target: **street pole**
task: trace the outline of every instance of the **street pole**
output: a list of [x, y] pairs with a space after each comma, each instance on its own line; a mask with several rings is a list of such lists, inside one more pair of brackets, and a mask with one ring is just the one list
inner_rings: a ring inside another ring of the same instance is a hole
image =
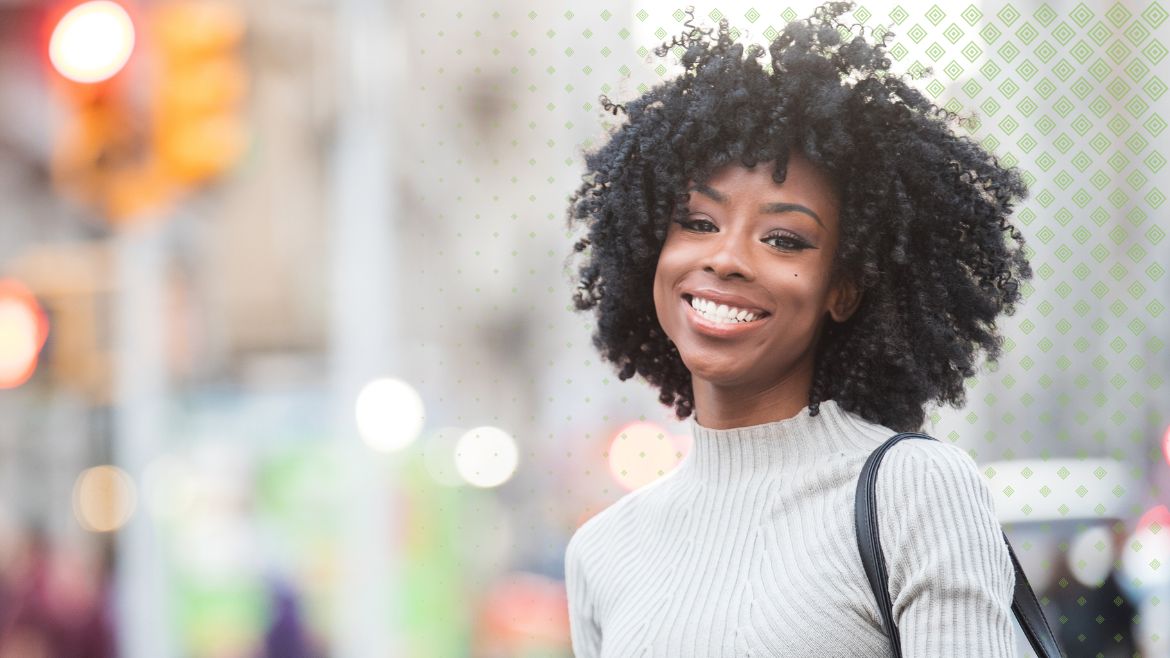
[[355, 402], [362, 387], [374, 379], [399, 373], [401, 341], [394, 324], [397, 280], [395, 185], [393, 131], [395, 125], [392, 95], [403, 87], [393, 69], [407, 58], [392, 50], [403, 42], [387, 4], [373, 0], [346, 0], [338, 5], [337, 37], [339, 101], [331, 175], [328, 225], [330, 234], [330, 354], [335, 440], [343, 464], [341, 526], [332, 654], [338, 658], [405, 656], [395, 605], [399, 596], [394, 577], [398, 561], [395, 510], [391, 500], [394, 483], [384, 461], [359, 439], [355, 421]]

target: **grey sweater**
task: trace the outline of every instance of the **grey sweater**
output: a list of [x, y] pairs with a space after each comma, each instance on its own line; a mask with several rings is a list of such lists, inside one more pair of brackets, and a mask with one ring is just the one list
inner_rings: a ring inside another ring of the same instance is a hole
[[[896, 432], [841, 409], [835, 401], [826, 401], [810, 419], [807, 407], [791, 418], [753, 426], [719, 430], [703, 427], [691, 416], [692, 448], [678, 467], [653, 482], [627, 494], [576, 529], [566, 549], [565, 566], [572, 647], [576, 658], [876, 657], [893, 655], [858, 553], [853, 503], [859, 474], [868, 454]], [[878, 472], [879, 527], [894, 614], [905, 658], [973, 657], [994, 658], [1017, 656], [1011, 607], [1015, 576], [989, 487], [969, 453], [949, 443], [912, 439], [901, 442], [887, 453]]]

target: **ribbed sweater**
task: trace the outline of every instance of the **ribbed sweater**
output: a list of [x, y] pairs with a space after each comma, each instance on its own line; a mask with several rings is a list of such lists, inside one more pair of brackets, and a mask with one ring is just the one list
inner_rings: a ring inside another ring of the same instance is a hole
[[[691, 417], [692, 448], [673, 471], [627, 494], [583, 523], [572, 535], [564, 556], [572, 648], [576, 658], [876, 657], [894, 655], [860, 559], [854, 523], [854, 499], [860, 470], [871, 452], [897, 432], [844, 410], [833, 400], [821, 402], [819, 415], [809, 418], [807, 406], [791, 418], [733, 429], [711, 429]], [[996, 658], [1017, 656], [1011, 602], [1016, 578], [988, 484], [967, 452], [954, 444], [910, 438], [890, 449], [880, 466], [876, 491], [880, 537], [888, 571], [893, 614], [905, 658]]]

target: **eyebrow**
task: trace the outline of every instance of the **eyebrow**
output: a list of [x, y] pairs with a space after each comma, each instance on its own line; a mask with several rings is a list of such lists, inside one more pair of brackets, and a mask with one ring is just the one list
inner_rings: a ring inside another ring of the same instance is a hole
[[[795, 211], [804, 213], [812, 217], [819, 224], [824, 228], [823, 222], [815, 212], [805, 206], [800, 204], [776, 202], [762, 205], [760, 209], [761, 213], [782, 213]], [[725, 195], [706, 185], [702, 184], [697, 184], [690, 189], [701, 193], [709, 197], [719, 203], [724, 203], [728, 200]]]

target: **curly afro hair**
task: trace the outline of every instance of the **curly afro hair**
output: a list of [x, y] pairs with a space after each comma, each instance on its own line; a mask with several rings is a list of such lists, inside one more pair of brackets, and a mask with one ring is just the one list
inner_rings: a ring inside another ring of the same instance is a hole
[[601, 96], [603, 108], [629, 119], [584, 158], [588, 169], [570, 200], [568, 225], [582, 219], [589, 232], [575, 243], [570, 259], [583, 252], [572, 300], [577, 311], [596, 309], [598, 324], [592, 339], [602, 358], [618, 366], [621, 381], [639, 374], [660, 390], [659, 401], [673, 406], [679, 421], [693, 413], [692, 377], [656, 317], [652, 292], [657, 260], [670, 223], [686, 214], [687, 181], [706, 182], [718, 168], [737, 160], [746, 167], [775, 160], [774, 181], [784, 182], [789, 154], [794, 148], [831, 175], [840, 198], [840, 238], [831, 273], [834, 283], [846, 276], [862, 293], [861, 303], [847, 322], [828, 321], [818, 343], [808, 405], [813, 416], [828, 398], [866, 419], [903, 432], [922, 428], [926, 403], [935, 400], [960, 408], [966, 401], [964, 378], [973, 377], [980, 348], [995, 362], [1003, 344], [994, 322], [1000, 313], [1014, 314], [1021, 280], [1032, 277], [1021, 233], [1008, 222], [1014, 200], [1028, 196], [1022, 176], [951, 126], [969, 120], [933, 104], [900, 76], [892, 74], [886, 48], [889, 32], [875, 44], [837, 20], [853, 3], [830, 1], [805, 20], [790, 22], [769, 46], [770, 72], [759, 63], [765, 48], [734, 43], [724, 18], [715, 35], [686, 21], [686, 31], [654, 51], [661, 58], [672, 49], [682, 53], [683, 74], [620, 106]]

